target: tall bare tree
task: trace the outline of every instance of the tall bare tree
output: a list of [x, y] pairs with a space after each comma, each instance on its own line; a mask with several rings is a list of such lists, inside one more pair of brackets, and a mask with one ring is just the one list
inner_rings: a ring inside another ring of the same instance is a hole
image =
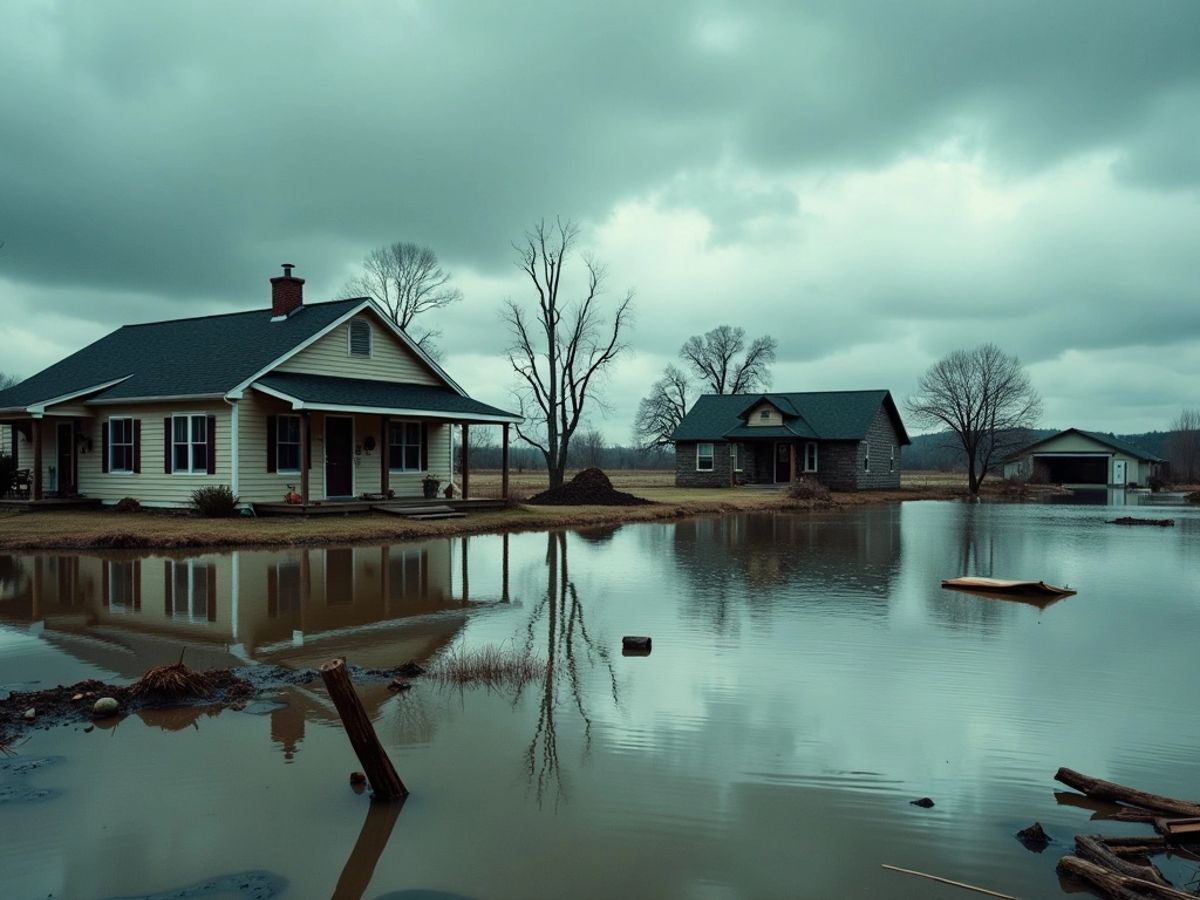
[[4, 372], [0, 372], [0, 390], [4, 390], [17, 384], [22, 380], [18, 377]]
[[1167, 441], [1167, 456], [1171, 466], [1171, 476], [1173, 480], [1194, 483], [1200, 480], [1200, 408], [1185, 408], [1171, 424]]
[[918, 427], [941, 427], [950, 431], [957, 439], [966, 457], [969, 493], [976, 496], [985, 477], [1007, 454], [1028, 441], [1028, 430], [1036, 425], [1042, 411], [1042, 402], [1018, 358], [1004, 353], [992, 343], [986, 343], [972, 350], [956, 350], [938, 361], [919, 379], [917, 392], [906, 401], [909, 412]]
[[343, 293], [347, 296], [370, 296], [385, 309], [394, 322], [427, 351], [435, 351], [435, 339], [441, 334], [439, 329], [413, 328], [414, 319], [421, 314], [448, 306], [462, 299], [462, 292], [450, 285], [451, 275], [442, 268], [433, 249], [410, 242], [395, 242], [375, 249], [364, 258], [362, 272], [348, 283]]
[[551, 487], [562, 485], [570, 442], [601, 378], [624, 349], [623, 334], [631, 318], [633, 294], [628, 291], [617, 304], [609, 322], [603, 314], [601, 298], [606, 274], [604, 267], [589, 255], [583, 255], [582, 288], [579, 298], [573, 302], [563, 297], [563, 271], [575, 254], [579, 228], [570, 221], [557, 220], [552, 225], [540, 220], [526, 235], [524, 241], [514, 244], [520, 269], [528, 276], [537, 299], [532, 313], [514, 299], [507, 299], [501, 316], [512, 334], [507, 358], [522, 382], [517, 395], [527, 422], [516, 429], [519, 437], [539, 450], [545, 458]]
[[704, 334], [689, 337], [680, 350], [679, 355], [697, 376], [706, 392], [718, 394], [733, 394], [748, 393], [770, 385], [769, 367], [776, 359], [777, 342], [772, 336], [757, 337], [747, 345], [745, 330], [740, 327], [721, 325]]
[[664, 371], [663, 376], [651, 386], [650, 393], [639, 402], [634, 424], [634, 433], [639, 446], [646, 449], [671, 445], [674, 432], [687, 412], [692, 384], [687, 374], [675, 366], [669, 364]]

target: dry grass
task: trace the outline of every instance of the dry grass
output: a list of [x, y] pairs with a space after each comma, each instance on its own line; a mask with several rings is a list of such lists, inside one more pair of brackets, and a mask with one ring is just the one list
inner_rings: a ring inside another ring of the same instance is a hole
[[[0, 550], [62, 549], [71, 550], [263, 547], [395, 542], [453, 535], [542, 530], [668, 520], [694, 516], [783, 508], [786, 499], [782, 490], [747, 488], [696, 489], [675, 487], [673, 471], [641, 472], [612, 472], [613, 486], [653, 501], [655, 505], [632, 507], [583, 506], [577, 507], [532, 507], [519, 504], [503, 509], [473, 511], [463, 519], [414, 521], [378, 513], [338, 516], [209, 519], [152, 512], [119, 514], [103, 511], [42, 511], [30, 513], [0, 513]], [[900, 490], [833, 494], [834, 508], [921, 499], [950, 499], [965, 494], [963, 478], [936, 473], [905, 474]], [[513, 493], [534, 493], [546, 487], [545, 473], [515, 474], [512, 479]], [[470, 479], [473, 497], [499, 491], [499, 473], [477, 471]]]
[[166, 701], [210, 696], [212, 688], [208, 678], [203, 674], [192, 670], [180, 662], [176, 664], [160, 666], [148, 671], [130, 687], [130, 695], [137, 697], [144, 697]]
[[531, 650], [491, 646], [469, 649], [459, 646], [449, 650], [435, 661], [427, 671], [427, 677], [457, 686], [520, 687], [544, 677], [547, 671], [547, 664], [545, 660], [532, 654]]

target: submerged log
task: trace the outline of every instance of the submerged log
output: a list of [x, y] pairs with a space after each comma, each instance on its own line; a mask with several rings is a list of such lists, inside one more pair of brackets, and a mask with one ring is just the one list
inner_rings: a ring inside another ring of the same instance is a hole
[[1109, 897], [1119, 900], [1145, 900], [1149, 898], [1156, 900], [1196, 900], [1195, 896], [1182, 890], [1126, 875], [1076, 856], [1062, 857], [1058, 865], [1059, 875], [1075, 877], [1088, 883]]
[[1102, 844], [1113, 853], [1122, 857], [1144, 857], [1166, 852], [1170, 847], [1166, 839], [1161, 836], [1114, 836], [1092, 835], [1093, 839]]
[[1094, 778], [1064, 767], [1059, 769], [1055, 776], [1056, 780], [1078, 790], [1092, 798], [1123, 803], [1149, 810], [1155, 810], [1185, 817], [1200, 816], [1200, 804], [1141, 791], [1116, 783]]
[[344, 659], [338, 658], [322, 664], [319, 671], [330, 696], [334, 703], [353, 748], [368, 778], [375, 798], [379, 800], [402, 800], [408, 795], [408, 791], [393, 767], [353, 686]]
[[1142, 879], [1166, 886], [1171, 884], [1155, 866], [1136, 864], [1120, 857], [1109, 848], [1095, 839], [1084, 835], [1077, 835], [1075, 841], [1077, 854], [1083, 858], [1128, 876]]

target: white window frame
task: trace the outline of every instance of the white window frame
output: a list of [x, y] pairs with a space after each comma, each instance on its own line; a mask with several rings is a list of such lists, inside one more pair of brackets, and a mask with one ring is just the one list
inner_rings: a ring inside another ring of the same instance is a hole
[[415, 548], [396, 549], [392, 547], [388, 559], [388, 589], [386, 603], [389, 607], [391, 603], [410, 599], [410, 592], [402, 590], [397, 597], [397, 588], [396, 569], [399, 568], [400, 577], [400, 588], [411, 587], [406, 578], [411, 563], [415, 563], [414, 570], [416, 574], [416, 596], [423, 596], [426, 590], [424, 566], [424, 557], [427, 551]]
[[[696, 446], [696, 471], [701, 472], [711, 472], [715, 471], [715, 450], [713, 442], [698, 442]], [[706, 468], [701, 466], [701, 460], [705, 458], [709, 459], [709, 464]], [[703, 454], [700, 449], [706, 447], [709, 449], [707, 455]]]
[[[291, 414], [279, 414], [276, 418], [275, 448], [276, 458], [276, 474], [300, 475], [301, 471], [300, 465], [301, 457], [300, 447], [301, 439], [300, 416]], [[296, 446], [297, 450], [296, 458], [298, 464], [294, 467], [284, 467], [280, 461], [280, 447], [285, 444]], [[281, 439], [282, 430], [281, 425], [284, 420], [294, 420], [296, 424], [296, 441], [285, 441]]]
[[[350, 320], [347, 327], [347, 348], [348, 356], [361, 359], [368, 359], [373, 357], [373, 347], [374, 343], [373, 332], [370, 321], [365, 317], [360, 316]], [[359, 354], [354, 352], [354, 344], [353, 335], [356, 326], [365, 327], [367, 336], [367, 354]]]
[[[299, 610], [304, 603], [303, 584], [303, 567], [300, 559], [292, 558], [285, 558], [274, 562], [276, 593], [275, 618], [281, 617], [285, 612], [291, 612]], [[286, 570], [289, 574], [289, 580], [294, 573], [295, 585], [295, 594], [285, 592], [285, 583], [284, 574]]]
[[[184, 560], [172, 560], [172, 617], [186, 617], [190, 620], [207, 621], [209, 614], [207, 604], [209, 593], [208, 579], [215, 576], [215, 570], [206, 563], [199, 564], [195, 558]], [[204, 613], [198, 614], [196, 610], [196, 587], [195, 574], [198, 569], [204, 570], [206, 580], [202, 597], [204, 604]], [[186, 570], [185, 580], [186, 586], [186, 602], [184, 610], [179, 608], [181, 594], [178, 575], [181, 569]]]
[[865, 449], [864, 457], [864, 465], [863, 472], [868, 475], [871, 472], [870, 459], [870, 454], [871, 446], [869, 441], [863, 441], [862, 443]]
[[735, 442], [731, 442], [730, 446], [731, 450], [731, 462], [735, 473], [743, 472], [743, 464], [741, 446]]
[[[109, 474], [134, 474], [135, 435], [134, 417], [129, 415], [109, 417], [108, 422], [108, 466]], [[129, 468], [117, 468], [115, 464], [115, 450], [117, 446], [129, 447]], [[128, 442], [118, 443], [115, 439], [115, 430], [114, 423], [120, 421], [128, 422], [129, 434]]]
[[[388, 455], [388, 467], [390, 473], [408, 473], [424, 471], [421, 458], [421, 445], [422, 422], [412, 420], [391, 420], [388, 424], [388, 432], [385, 436], [385, 451]], [[391, 449], [394, 445], [401, 448], [401, 461], [403, 465], [406, 450], [415, 446], [418, 464], [414, 467], [403, 466], [399, 468], [392, 466]], [[391, 431], [392, 427], [400, 427], [402, 432], [402, 439], [401, 443], [393, 445], [391, 441]], [[415, 445], [408, 440], [410, 427], [415, 427], [416, 441]]]
[[[109, 595], [104, 598], [109, 611], [123, 613], [135, 609], [136, 586], [135, 582], [138, 576], [138, 566], [131, 560], [110, 560], [105, 562], [108, 567], [107, 590]], [[117, 572], [127, 569], [130, 574], [128, 583], [129, 591], [128, 596], [119, 601], [115, 599], [118, 580], [116, 576]]]
[[[810, 441], [805, 443], [804, 450], [804, 466], [803, 471], [809, 473], [818, 471], [819, 459], [819, 448], [817, 442]], [[812, 466], [809, 465], [809, 452], [811, 448], [812, 454]]]
[[889, 473], [895, 473], [896, 451], [896, 445], [892, 443], [891, 448], [891, 453], [889, 463]]
[[[199, 475], [208, 475], [208, 412], [183, 412], [171, 414], [171, 452], [172, 474]], [[177, 419], [183, 419], [187, 421], [187, 438], [184, 442], [176, 440], [175, 424]], [[179, 468], [175, 450], [179, 446], [188, 446], [187, 456], [188, 468]], [[194, 421], [198, 418], [204, 420], [204, 442], [197, 442], [193, 431]], [[195, 446], [204, 446], [205, 465], [199, 469], [195, 468]]]
[[759, 412], [759, 420], [771, 420], [771, 412], [769, 408], [763, 407]]

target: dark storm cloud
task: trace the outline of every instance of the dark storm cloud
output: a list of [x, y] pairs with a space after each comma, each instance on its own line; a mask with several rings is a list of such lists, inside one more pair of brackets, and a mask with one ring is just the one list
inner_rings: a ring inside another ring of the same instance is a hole
[[[0, 270], [0, 299], [12, 327], [45, 334], [46, 315], [107, 325], [262, 302], [267, 278], [284, 258], [299, 264], [314, 297], [330, 296], [370, 247], [399, 238], [429, 243], [474, 291], [443, 325], [456, 352], [485, 355], [501, 349], [493, 314], [498, 299], [516, 290], [510, 244], [537, 216], [562, 214], [583, 220], [613, 266], [613, 289], [635, 283], [642, 307], [635, 349], [656, 360], [669, 358], [684, 336], [736, 317], [755, 333], [774, 328], [794, 361], [918, 328], [921, 347], [934, 354], [985, 327], [1014, 338], [1033, 359], [1053, 355], [1065, 328], [1074, 347], [1200, 338], [1193, 299], [1197, 275], [1179, 236], [1196, 222], [1178, 209], [1200, 186], [1200, 4], [1188, 0], [1150, 4], [941, 0], [726, 3], [135, 3], [27, 3], [8, 10], [0, 37]], [[938, 202], [903, 186], [904, 162], [948, 153], [975, 161], [1000, 192], [1040, 178], [1063, 179], [1064, 198], [1033, 197], [1014, 231], [977, 230], [954, 208], [926, 220], [893, 215], [887, 204], [918, 207]], [[693, 242], [708, 258], [672, 247], [673, 211], [705, 220]], [[1119, 188], [1155, 193], [1168, 208], [1087, 201], [1102, 181], [1106, 199]], [[878, 208], [842, 183], [884, 172]], [[1071, 166], [1082, 159], [1106, 158], [1083, 186], [1071, 182]], [[1104, 325], [1134, 302], [1148, 311], [1116, 329]], [[858, 211], [844, 220], [818, 200], [824, 192]], [[622, 211], [632, 203], [637, 240], [621, 241]], [[1073, 217], [1064, 197], [1088, 212]]]

